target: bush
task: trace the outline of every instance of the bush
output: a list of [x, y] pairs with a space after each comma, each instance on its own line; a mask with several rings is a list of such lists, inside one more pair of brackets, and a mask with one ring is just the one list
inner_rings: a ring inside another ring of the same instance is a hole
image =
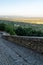
[[6, 25], [6, 32], [10, 33], [11, 35], [15, 35], [15, 32], [12, 26], [10, 25]]
[[10, 32], [9, 30], [10, 35], [15, 35], [16, 33], [15, 32], [11, 30]]
[[26, 35], [25, 30], [25, 29], [19, 26], [15, 31], [17, 35], [25, 36]]
[[2, 23], [0, 23], [0, 29], [1, 31], [5, 31], [5, 28], [6, 24]]
[[15, 28], [11, 25], [9, 24], [0, 23], [0, 29], [1, 31], [5, 31], [11, 34], [11, 35], [15, 35], [16, 34], [22, 36], [43, 36], [43, 32], [40, 31], [42, 30], [36, 30], [31, 27], [32, 28], [25, 28], [20, 26]]
[[26, 36], [30, 36], [33, 35], [33, 29], [31, 28], [24, 28], [25, 30], [25, 34]]
[[18, 27], [15, 32], [16, 32], [17, 35], [24, 36], [43, 36], [43, 32], [42, 32], [39, 30], [40, 31], [34, 30], [31, 28], [26, 28]]

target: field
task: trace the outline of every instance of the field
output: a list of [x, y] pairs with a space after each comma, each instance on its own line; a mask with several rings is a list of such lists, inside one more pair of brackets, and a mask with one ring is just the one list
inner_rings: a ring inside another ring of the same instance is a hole
[[43, 18], [24, 18], [20, 17], [22, 18], [18, 17], [13, 18], [15, 17], [7, 17], [5, 18], [0, 18], [0, 20], [6, 20], [11, 21], [15, 22], [13, 21], [19, 22], [30, 23], [39, 24], [43, 24]]

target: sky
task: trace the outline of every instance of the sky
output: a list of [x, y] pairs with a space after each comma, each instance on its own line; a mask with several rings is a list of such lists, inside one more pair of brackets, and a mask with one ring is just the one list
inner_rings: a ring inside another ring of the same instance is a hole
[[31, 17], [43, 17], [43, 0], [0, 0], [0, 15], [8, 15], [12, 16], [10, 15], [14, 16], [18, 16]]

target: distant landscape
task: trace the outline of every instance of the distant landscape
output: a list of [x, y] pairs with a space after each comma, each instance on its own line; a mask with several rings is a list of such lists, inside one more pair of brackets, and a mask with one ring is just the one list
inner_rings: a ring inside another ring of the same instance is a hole
[[24, 17], [12, 17], [8, 16], [10, 17], [0, 17], [0, 20], [6, 20], [11, 21], [15, 22], [13, 21], [19, 22], [30, 23], [39, 24], [43, 24], [43, 17], [32, 17], [28, 18]]
[[43, 36], [43, 18], [21, 18], [17, 17], [19, 18], [15, 17], [16, 18], [10, 17], [8, 17], [4, 18], [6, 17], [2, 18], [4, 17], [0, 18], [0, 30], [5, 31], [12, 35], [16, 35], [25, 36]]

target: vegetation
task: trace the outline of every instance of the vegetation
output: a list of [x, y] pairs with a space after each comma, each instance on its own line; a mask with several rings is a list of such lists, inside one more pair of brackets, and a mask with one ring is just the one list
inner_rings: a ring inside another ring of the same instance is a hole
[[[5, 31], [11, 34], [12, 35], [13, 35], [26, 36], [43, 36], [43, 25], [30, 24], [21, 23], [21, 25], [19, 22], [19, 25], [16, 21], [16, 23], [11, 22], [10, 24], [8, 20], [8, 23], [1, 21], [0, 25], [0, 29], [1, 31]], [[14, 26], [14, 24], [15, 24], [15, 25]]]
[[25, 29], [19, 26], [15, 31], [17, 35], [25, 36], [26, 34], [26, 33]]
[[0, 26], [0, 30], [5, 31], [5, 26], [7, 26], [3, 23], [1, 23]]
[[31, 28], [26, 28], [18, 27], [15, 32], [16, 32], [17, 35], [26, 36], [43, 36], [43, 32], [42, 32], [39, 30], [40, 31], [34, 30]]
[[0, 29], [1, 31], [5, 31], [11, 34], [11, 35], [15, 35], [15, 31], [14, 31], [12, 26], [11, 25], [3, 24], [5, 23], [0, 23]]

